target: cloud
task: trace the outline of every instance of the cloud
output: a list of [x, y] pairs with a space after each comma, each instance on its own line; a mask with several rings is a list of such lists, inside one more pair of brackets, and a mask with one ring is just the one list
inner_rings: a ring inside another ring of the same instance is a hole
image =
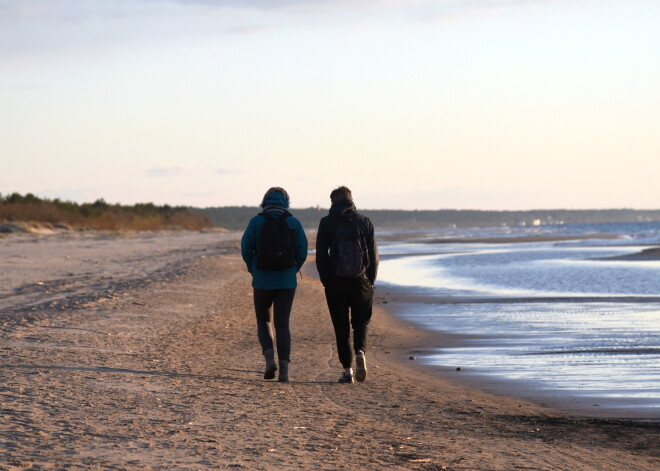
[[[248, 9], [259, 10], [286, 10], [290, 11], [313, 10], [323, 10], [352, 9], [397, 3], [404, 4], [404, 0], [175, 0], [183, 4], [201, 4], [216, 8]], [[409, 3], [415, 3], [415, 0], [405, 0]]]
[[281, 31], [309, 30], [321, 26], [348, 26], [383, 23], [389, 29], [393, 23], [433, 24], [437, 22], [462, 19], [526, 3], [565, 2], [569, 0], [214, 0], [0, 0], [0, 63], [4, 60], [23, 61], [27, 58], [54, 60], [92, 54], [101, 57], [105, 52], [146, 49], [156, 49], [199, 40], [207, 42], [218, 40], [220, 36], [247, 37]]
[[49, 88], [45, 85], [35, 84], [6, 84], [0, 83], [0, 90], [6, 90], [19, 92], [22, 91], [28, 91], [39, 90]]
[[191, 174], [190, 170], [184, 166], [172, 166], [168, 167], [160, 166], [156, 166], [147, 170], [147, 176], [152, 177], [164, 177], [183, 176], [187, 176]]
[[146, 171], [146, 175], [149, 177], [190, 177], [197, 176], [220, 175], [229, 175], [237, 173], [237, 170], [222, 168], [206, 168], [196, 167], [192, 168], [184, 165], [176, 165], [172, 166], [154, 166]]
[[239, 25], [227, 27], [224, 31], [229, 34], [243, 35], [260, 33], [273, 29], [269, 26], [256, 24], [239, 24]]
[[459, 11], [471, 11], [511, 6], [528, 3], [545, 3], [558, 0], [127, 0], [120, 2], [113, 0], [0, 0], [0, 17], [27, 19], [56, 19], [72, 21], [80, 21], [91, 18], [110, 18], [119, 19], [135, 16], [149, 16], [160, 15], [168, 11], [184, 12], [189, 10], [200, 9], [224, 12], [228, 15], [232, 12], [277, 12], [290, 14], [329, 13], [345, 13], [351, 15], [361, 12], [369, 11], [374, 13], [385, 12], [428, 12], [454, 14]]
[[327, 13], [332, 12], [342, 12], [353, 13], [368, 10], [376, 11], [391, 10], [408, 10], [425, 9], [433, 11], [444, 11], [452, 14], [461, 10], [475, 10], [488, 9], [534, 3], [545, 3], [559, 0], [174, 0], [178, 3], [188, 5], [202, 5], [217, 9], [230, 9], [272, 11], [280, 11], [293, 13], [302, 12], [306, 13], [313, 12]]

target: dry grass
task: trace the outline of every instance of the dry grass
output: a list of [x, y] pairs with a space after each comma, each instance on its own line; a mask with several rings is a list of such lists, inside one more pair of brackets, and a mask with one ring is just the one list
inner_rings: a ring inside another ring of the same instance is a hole
[[92, 203], [79, 204], [57, 200], [41, 199], [30, 194], [23, 196], [15, 193], [7, 197], [0, 197], [0, 221], [11, 222], [31, 222], [55, 225], [64, 225], [74, 228], [81, 228], [101, 230], [142, 230], [151, 231], [174, 228], [197, 230], [212, 227], [212, 223], [206, 216], [183, 207], [157, 206], [151, 203], [128, 206], [106, 204], [102, 199]]

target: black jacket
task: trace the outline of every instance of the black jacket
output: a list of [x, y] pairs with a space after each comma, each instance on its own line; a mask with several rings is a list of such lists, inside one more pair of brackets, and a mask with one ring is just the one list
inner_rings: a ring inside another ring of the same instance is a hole
[[343, 200], [333, 204], [329, 212], [329, 215], [322, 218], [319, 225], [316, 242], [316, 265], [320, 276], [321, 282], [325, 285], [327, 281], [337, 277], [333, 269], [329, 254], [330, 247], [332, 247], [334, 238], [337, 231], [338, 225], [341, 220], [353, 217], [360, 226], [360, 232], [365, 235], [367, 246], [367, 252], [369, 261], [365, 275], [371, 284], [374, 285], [376, 279], [379, 260], [378, 250], [374, 235], [374, 228], [369, 218], [357, 212], [355, 206], [352, 201], [347, 200]]

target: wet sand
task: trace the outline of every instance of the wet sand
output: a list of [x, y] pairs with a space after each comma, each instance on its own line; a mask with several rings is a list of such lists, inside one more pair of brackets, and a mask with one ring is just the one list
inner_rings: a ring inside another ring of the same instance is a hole
[[[594, 417], [646, 419], [660, 421], [660, 410], [657, 406], [657, 397], [628, 399], [622, 398], [620, 390], [600, 391], [598, 397], [578, 390], [570, 391], [554, 388], [528, 380], [517, 380], [494, 376], [466, 365], [439, 365], [434, 363], [442, 361], [438, 354], [438, 350], [455, 347], [467, 347], [492, 346], [497, 340], [482, 336], [439, 333], [439, 338], [430, 337], [428, 344], [416, 346], [417, 361], [424, 361], [425, 356], [435, 355], [430, 372], [443, 376], [450, 375], [453, 380], [497, 394], [524, 397], [537, 403], [569, 414]], [[441, 290], [410, 286], [382, 285], [377, 294], [377, 302], [393, 316], [404, 319], [419, 306], [432, 305], [492, 305], [496, 311], [498, 306], [514, 304], [542, 304], [546, 305], [607, 303], [612, 304], [660, 304], [660, 296], [559, 295], [555, 296], [475, 296], [444, 294]], [[495, 244], [502, 243], [552, 242], [600, 238], [618, 238], [614, 236], [593, 237], [594, 236], [516, 236], [496, 238], [436, 239], [430, 243], [470, 243], [474, 242]], [[607, 261], [660, 261], [660, 247], [652, 247], [631, 254], [589, 259]], [[397, 254], [386, 254], [380, 258], [384, 260], [402, 257], [460, 253], [455, 251], [437, 252]], [[460, 373], [453, 373], [460, 367]], [[428, 327], [418, 326], [423, 329]], [[515, 367], [510, 371], [515, 372]]]
[[601, 258], [597, 260], [622, 261], [660, 261], [660, 247], [652, 247], [641, 251], [636, 253], [623, 255], [620, 256]]
[[508, 470], [512, 469], [653, 470], [660, 468], [660, 423], [636, 420], [595, 418], [562, 412], [510, 396], [495, 395], [455, 380], [451, 372], [440, 374], [408, 358], [419, 345], [454, 341], [449, 336], [421, 331], [379, 309], [375, 312], [369, 353], [369, 376], [366, 382], [346, 386], [335, 382], [341, 371], [320, 283], [306, 274], [300, 282], [292, 319], [293, 348], [290, 384], [262, 380], [262, 361], [256, 337], [249, 276], [239, 255], [237, 234], [183, 233], [125, 237], [103, 236], [97, 240], [75, 235], [67, 242], [60, 236], [35, 238], [22, 236], [0, 239], [3, 283], [0, 293], [0, 469], [343, 469]]
[[[429, 332], [420, 343], [409, 350], [410, 356], [415, 356], [415, 363], [425, 363], [424, 358], [430, 356], [436, 357], [424, 365], [428, 373], [471, 387], [490, 392], [494, 394], [525, 398], [539, 405], [549, 407], [563, 413], [575, 416], [609, 418], [628, 418], [660, 422], [660, 412], [655, 398], [628, 400], [620, 397], [620, 390], [605, 391], [601, 390], [598, 397], [589, 394], [549, 387], [536, 381], [508, 379], [491, 375], [469, 364], [435, 364], [442, 361], [437, 351], [452, 348], [492, 347], [499, 342], [491, 337], [441, 332]], [[463, 297], [459, 299], [447, 296], [429, 294], [420, 289], [386, 286], [377, 291], [376, 301], [380, 307], [396, 318], [404, 319], [416, 307], [428, 304], [435, 305], [492, 305], [495, 310], [498, 305], [513, 304], [544, 304], [639, 303], [660, 303], [660, 297], [637, 297], [633, 296], [619, 297], [598, 296], [572, 297], [519, 297], [497, 298]], [[414, 328], [424, 330], [425, 326], [417, 326], [413, 321], [409, 322]]]

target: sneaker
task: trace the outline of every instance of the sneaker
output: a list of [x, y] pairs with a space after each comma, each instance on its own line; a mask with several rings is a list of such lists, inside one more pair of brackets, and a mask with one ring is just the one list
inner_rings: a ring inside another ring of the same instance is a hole
[[347, 374], [349, 373], [344, 372], [337, 382], [342, 383], [354, 383], [354, 378], [352, 374]]
[[355, 380], [359, 382], [364, 382], [367, 376], [367, 370], [365, 354], [364, 353], [360, 353], [356, 355], [356, 361]]

